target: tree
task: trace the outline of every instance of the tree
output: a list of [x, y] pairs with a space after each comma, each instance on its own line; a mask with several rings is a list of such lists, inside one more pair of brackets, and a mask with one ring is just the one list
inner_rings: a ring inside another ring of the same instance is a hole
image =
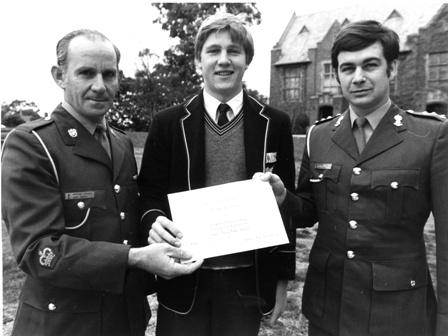
[[177, 44], [165, 51], [162, 62], [156, 62], [155, 66], [150, 66], [159, 58], [149, 49], [144, 49], [138, 54], [142, 66], [135, 74], [135, 79], [129, 78], [124, 78], [121, 83], [120, 89], [117, 95], [113, 111], [109, 115], [109, 119], [117, 126], [123, 129], [146, 130], [154, 113], [166, 107], [182, 103], [192, 97], [200, 91], [203, 81], [196, 71], [194, 52], [194, 39], [201, 24], [206, 17], [214, 14], [218, 11], [226, 11], [243, 17], [249, 24], [261, 22], [261, 14], [257, 9], [255, 3], [153, 3], [161, 15], [153, 22], [161, 24], [162, 29], [168, 31], [171, 38], [179, 40]]
[[1, 115], [2, 119], [2, 125], [13, 128], [19, 125], [28, 121], [33, 120], [40, 118], [40, 116], [38, 113], [40, 110], [34, 102], [29, 103], [24, 100], [17, 100], [17, 99], [8, 104], [3, 101], [2, 107], [2, 111]]

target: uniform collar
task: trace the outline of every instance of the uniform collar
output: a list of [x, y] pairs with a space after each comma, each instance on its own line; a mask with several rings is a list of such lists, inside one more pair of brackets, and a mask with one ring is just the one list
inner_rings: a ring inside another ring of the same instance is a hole
[[[64, 100], [63, 99], [62, 106], [63, 108], [78, 121], [81, 125], [85, 127], [89, 133], [93, 135], [96, 129], [96, 126], [98, 124], [94, 122], [80, 114], [77, 110]], [[104, 115], [100, 122], [106, 127], [107, 127], [105, 119]]]
[[[375, 130], [378, 125], [383, 117], [385, 116], [391, 105], [392, 104], [390, 98], [386, 103], [366, 116], [365, 116], [373, 130]], [[358, 117], [359, 117], [353, 110], [351, 106], [350, 105], [349, 109], [351, 124], [352, 128], [353, 126], [354, 120]]]

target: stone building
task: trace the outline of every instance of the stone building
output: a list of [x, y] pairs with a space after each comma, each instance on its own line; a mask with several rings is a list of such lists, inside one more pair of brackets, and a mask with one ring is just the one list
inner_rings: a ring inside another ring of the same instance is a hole
[[343, 97], [331, 66], [330, 52], [335, 35], [348, 23], [360, 20], [373, 19], [396, 31], [400, 38], [400, 53], [397, 78], [391, 83], [391, 99], [404, 109], [435, 111], [444, 114], [448, 114], [448, 4], [438, 3], [392, 3], [383, 3], [355, 6], [301, 16], [293, 15], [280, 39], [271, 51], [270, 104], [288, 113], [293, 121], [301, 119], [306, 115], [310, 124], [322, 118], [343, 112], [349, 105]]

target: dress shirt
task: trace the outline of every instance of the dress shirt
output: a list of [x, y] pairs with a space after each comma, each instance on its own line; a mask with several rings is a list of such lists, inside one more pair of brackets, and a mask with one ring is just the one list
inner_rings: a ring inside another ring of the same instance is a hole
[[[369, 122], [364, 128], [366, 139], [366, 143], [367, 143], [374, 130], [375, 130], [381, 120], [390, 108], [391, 104], [390, 98], [387, 102], [377, 109], [365, 116], [364, 116]], [[363, 117], [356, 114], [353, 110], [350, 105], [349, 110], [352, 129], [353, 128], [354, 122], [357, 117]]]
[[102, 124], [107, 128], [105, 117], [104, 115], [99, 122], [95, 122], [87, 118], [82, 115], [74, 108], [68, 103], [64, 100], [62, 103], [62, 107], [80, 123], [87, 129], [87, 131], [93, 135], [96, 129], [97, 123], [101, 123]]
[[228, 104], [232, 110], [227, 111], [227, 116], [230, 121], [240, 112], [243, 106], [243, 89], [234, 97], [228, 102], [221, 102], [211, 95], [204, 89], [203, 93], [204, 97], [204, 102], [205, 108], [210, 117], [217, 123], [219, 114], [218, 116], [217, 109], [220, 103], [224, 103]]

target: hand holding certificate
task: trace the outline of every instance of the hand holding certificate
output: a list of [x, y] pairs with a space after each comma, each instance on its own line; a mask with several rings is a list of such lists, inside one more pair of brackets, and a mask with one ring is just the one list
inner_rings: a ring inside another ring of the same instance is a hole
[[275, 198], [269, 183], [262, 182], [254, 179], [177, 193], [168, 195], [173, 220], [183, 232], [182, 248], [191, 252], [194, 256], [190, 261], [278, 245], [287, 244], [288, 240]]

